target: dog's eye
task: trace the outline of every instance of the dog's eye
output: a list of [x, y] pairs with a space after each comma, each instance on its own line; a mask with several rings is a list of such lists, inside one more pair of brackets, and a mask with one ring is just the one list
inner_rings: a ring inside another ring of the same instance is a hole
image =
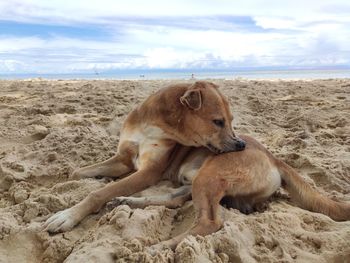
[[213, 122], [215, 125], [221, 128], [223, 128], [225, 125], [225, 120], [223, 119], [214, 119]]

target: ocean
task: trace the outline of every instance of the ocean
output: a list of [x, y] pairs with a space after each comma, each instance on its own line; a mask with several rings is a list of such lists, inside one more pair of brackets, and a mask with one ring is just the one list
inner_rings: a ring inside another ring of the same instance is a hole
[[65, 80], [72, 79], [96, 79], [145, 80], [168, 79], [189, 79], [193, 78], [198, 79], [237, 79], [241, 78], [246, 79], [270, 79], [274, 80], [283, 79], [291, 80], [296, 79], [323, 79], [346, 78], [350, 78], [350, 69], [345, 70], [258, 70], [236, 71], [183, 71], [175, 70], [177, 71], [147, 70], [144, 71], [140, 70], [133, 70], [129, 72], [97, 73], [83, 73], [61, 74], [0, 74], [0, 79], [31, 79], [35, 78], [52, 79], [61, 79]]

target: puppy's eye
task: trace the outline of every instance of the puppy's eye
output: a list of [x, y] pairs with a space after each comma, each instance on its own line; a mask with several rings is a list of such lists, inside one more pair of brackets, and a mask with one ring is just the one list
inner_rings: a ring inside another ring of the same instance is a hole
[[223, 119], [214, 119], [213, 122], [215, 125], [221, 128], [223, 128], [225, 125], [225, 120]]

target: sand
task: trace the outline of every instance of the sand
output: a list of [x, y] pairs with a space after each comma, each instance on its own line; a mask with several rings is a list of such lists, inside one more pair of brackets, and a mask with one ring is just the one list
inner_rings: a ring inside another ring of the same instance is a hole
[[[83, 199], [89, 192], [108, 183], [108, 179], [86, 179], [78, 181], [69, 181], [68, 176], [74, 169], [107, 159], [115, 153], [118, 142], [120, 126], [128, 112], [150, 94], [159, 88], [175, 81], [66, 81], [29, 80], [25, 81], [0, 81], [0, 262], [221, 262], [315, 262], [319, 263], [350, 262], [350, 222], [335, 222], [326, 216], [302, 210], [289, 201], [286, 192], [282, 191], [273, 198], [264, 212], [245, 215], [236, 210], [222, 208], [226, 223], [221, 230], [206, 237], [188, 237], [177, 247], [176, 251], [165, 250], [152, 257], [144, 248], [182, 232], [191, 226], [194, 216], [192, 203], [188, 202], [179, 209], [152, 206], [145, 209], [133, 209], [125, 205], [117, 207], [106, 206], [97, 214], [89, 216], [70, 232], [52, 235], [38, 230], [41, 222], [54, 213], [71, 206]], [[235, 117], [234, 126], [239, 133], [252, 135], [268, 147], [274, 154], [294, 167], [317, 190], [335, 199], [350, 201], [350, 80], [278, 81], [252, 81], [239, 79], [235, 80], [215, 80], [221, 87], [222, 92], [229, 97]], [[159, 194], [170, 191], [172, 186], [169, 182], [162, 182], [157, 186], [145, 191], [141, 195]]]

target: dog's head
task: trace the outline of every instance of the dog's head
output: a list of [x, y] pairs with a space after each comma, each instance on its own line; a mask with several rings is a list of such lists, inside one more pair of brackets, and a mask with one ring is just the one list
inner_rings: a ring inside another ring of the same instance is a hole
[[186, 137], [188, 141], [188, 145], [197, 146], [205, 146], [213, 152], [218, 153], [243, 150], [245, 147], [245, 142], [241, 139], [235, 136], [231, 124], [233, 117], [230, 110], [228, 101], [220, 92], [215, 84], [208, 82], [198, 81], [187, 89], [180, 99], [182, 106], [185, 107], [184, 126]]

